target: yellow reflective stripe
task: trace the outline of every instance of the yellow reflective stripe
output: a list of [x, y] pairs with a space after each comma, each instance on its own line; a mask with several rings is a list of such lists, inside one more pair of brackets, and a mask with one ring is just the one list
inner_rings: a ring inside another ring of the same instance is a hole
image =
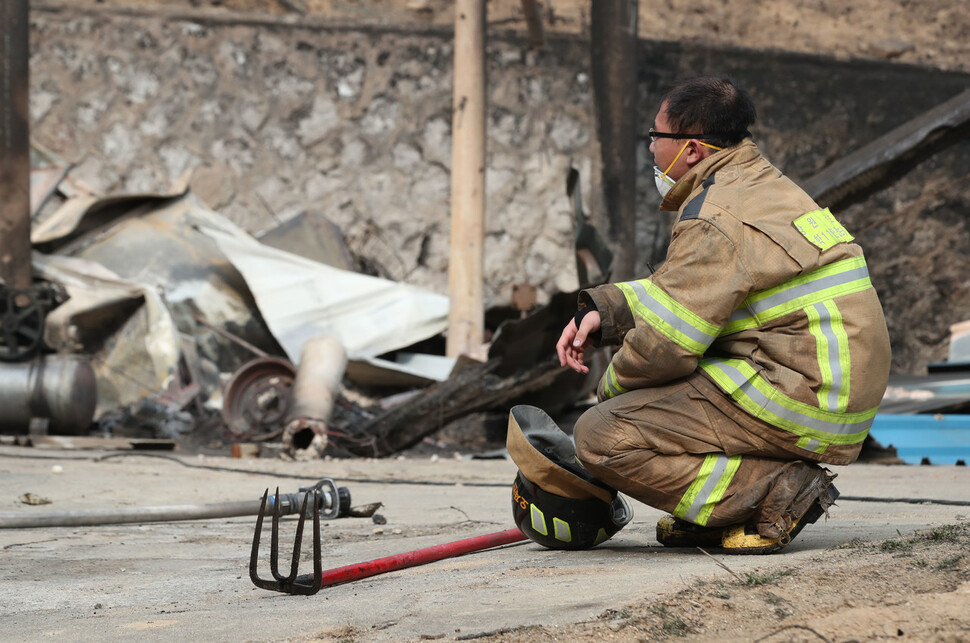
[[795, 228], [811, 243], [823, 251], [827, 250], [839, 243], [850, 242], [855, 238], [835, 218], [828, 208], [807, 213], [797, 218], [793, 223]]
[[803, 275], [796, 277], [781, 285], [752, 294], [747, 298], [746, 303], [756, 303], [772, 297], [781, 292], [812, 283], [824, 278], [866, 267], [864, 257], [860, 256], [831, 263]]
[[604, 390], [607, 395], [607, 399], [610, 399], [628, 391], [618, 383], [612, 362], [608, 366], [603, 378], [604, 378]]
[[543, 512], [534, 504], [530, 504], [530, 510], [531, 524], [534, 530], [538, 533], [545, 536], [548, 535], [548, 531]]
[[729, 321], [720, 334], [725, 335], [756, 327], [800, 309], [839, 297], [872, 288], [864, 258], [856, 257], [826, 265], [775, 287], [751, 294], [744, 301], [741, 307], [732, 314]]
[[688, 521], [702, 526], [706, 525], [717, 503], [721, 501], [740, 464], [741, 456], [735, 456], [729, 457], [724, 454], [710, 454], [705, 459], [695, 480], [690, 486], [673, 512], [675, 516], [682, 518]]
[[707, 456], [702, 464], [697, 476], [687, 490], [677, 506], [672, 513], [678, 517], [683, 517], [693, 504], [714, 468], [717, 461], [717, 454], [712, 454]]
[[796, 441], [797, 447], [819, 454], [824, 453], [827, 447], [827, 444], [823, 444], [813, 438], [803, 437]]
[[633, 314], [643, 320], [673, 342], [697, 355], [702, 355], [719, 334], [722, 328], [707, 321], [674, 299], [661, 288], [648, 279], [616, 284], [623, 293]]
[[729, 457], [726, 468], [697, 518], [696, 523], [703, 526], [707, 524], [707, 522], [717, 503], [721, 501], [725, 493], [740, 465], [741, 461], [741, 455]]
[[848, 406], [850, 388], [851, 360], [848, 335], [845, 329], [841, 313], [834, 301], [829, 301], [824, 304], [830, 313], [832, 329], [838, 340], [838, 359], [842, 375], [841, 384], [838, 391], [838, 398], [836, 410], [840, 412], [845, 412]]
[[825, 411], [790, 398], [775, 389], [755, 371], [752, 366], [739, 359], [712, 359], [700, 360], [700, 367], [728, 394], [744, 409], [752, 415], [801, 437], [811, 438], [827, 444], [856, 444], [862, 442], [867, 434], [878, 407], [863, 412], [847, 413]]
[[598, 532], [595, 540], [592, 546], [595, 546], [603, 542], [609, 538], [609, 535], [606, 533], [604, 528], [600, 528]]
[[834, 410], [829, 403], [829, 395], [832, 389], [833, 377], [829, 356], [830, 347], [827, 334], [822, 331], [822, 323], [821, 316], [814, 306], [808, 306], [804, 310], [809, 322], [808, 329], [816, 341], [817, 360], [821, 375], [821, 384], [817, 392], [819, 407]]
[[557, 540], [568, 543], [572, 541], [570, 527], [568, 523], [556, 517], [553, 518], [554, 536]]
[[830, 411], [845, 411], [848, 405], [850, 370], [851, 366], [848, 345], [848, 337], [843, 325], [841, 313], [834, 302], [829, 301], [805, 308], [804, 311], [809, 321], [808, 330], [816, 340], [817, 356], [822, 380], [817, 395], [820, 408]]

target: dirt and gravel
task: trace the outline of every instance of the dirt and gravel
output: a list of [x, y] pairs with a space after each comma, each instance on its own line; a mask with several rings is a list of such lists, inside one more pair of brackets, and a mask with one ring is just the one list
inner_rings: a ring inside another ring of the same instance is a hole
[[970, 524], [959, 522], [877, 542], [855, 539], [824, 552], [806, 564], [738, 574], [730, 570], [731, 559], [720, 558], [729, 575], [718, 579], [692, 579], [686, 589], [647, 601], [605, 611], [592, 621], [561, 627], [530, 627], [489, 638], [514, 643], [526, 643], [537, 640], [598, 641], [690, 640], [695, 641], [862, 641], [892, 639], [923, 641], [970, 641], [970, 575]]
[[[383, 574], [324, 589], [313, 597], [292, 597], [254, 588], [247, 575], [254, 520], [252, 516], [169, 522], [0, 529], [0, 576], [5, 580], [0, 609], [4, 640], [179, 641], [325, 641], [345, 643], [477, 640], [522, 643], [542, 641], [867, 641], [888, 640], [956, 642], [970, 640], [970, 469], [954, 466], [912, 467], [862, 464], [835, 468], [842, 496], [826, 521], [807, 526], [784, 553], [768, 556], [728, 556], [716, 550], [668, 549], [657, 544], [653, 527], [662, 513], [633, 501], [633, 521], [610, 540], [587, 552], [554, 551], [526, 542]], [[510, 486], [516, 468], [510, 461], [457, 459], [452, 457], [292, 462], [190, 456], [183, 453], [78, 451], [0, 446], [0, 516], [77, 512], [256, 500], [268, 486], [289, 493], [325, 475], [349, 489], [354, 507], [380, 502], [379, 519], [352, 517], [324, 521], [322, 529], [323, 568], [330, 569], [512, 528]], [[292, 517], [282, 524], [283, 556], [287, 556], [295, 528]], [[875, 500], [892, 496], [938, 500], [921, 504]], [[259, 572], [269, 575], [267, 525]]]

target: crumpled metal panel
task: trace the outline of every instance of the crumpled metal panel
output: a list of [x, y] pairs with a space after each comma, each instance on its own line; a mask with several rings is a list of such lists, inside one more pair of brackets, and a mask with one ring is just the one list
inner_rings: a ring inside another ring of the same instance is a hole
[[261, 244], [247, 235], [231, 234], [224, 230], [201, 228], [212, 238], [244, 277], [258, 304], [265, 321], [291, 360], [298, 363], [303, 344], [310, 338], [320, 335], [333, 335], [341, 340], [350, 359], [363, 359], [408, 346], [441, 332], [447, 327], [448, 298], [407, 284], [337, 269]]
[[71, 298], [48, 314], [45, 326], [45, 344], [59, 352], [83, 352], [89, 355], [98, 385], [95, 418], [101, 417], [106, 411], [131, 404], [164, 388], [172, 379], [178, 367], [180, 338], [174, 322], [158, 292], [151, 288], [122, 279], [100, 264], [78, 258], [43, 254], [35, 252], [33, 256], [33, 269], [37, 277], [62, 284]]

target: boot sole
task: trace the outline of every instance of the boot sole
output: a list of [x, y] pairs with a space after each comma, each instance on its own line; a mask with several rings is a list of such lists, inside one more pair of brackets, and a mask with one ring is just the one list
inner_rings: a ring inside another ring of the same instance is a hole
[[[785, 548], [800, 532], [808, 524], [814, 524], [820, 517], [826, 513], [817, 500], [811, 506], [788, 533], [789, 538], [785, 544], [779, 541], [764, 546], [742, 547], [721, 547], [724, 553], [739, 555], [762, 555], [775, 553]], [[829, 485], [828, 490], [833, 502], [841, 495], [835, 485]]]

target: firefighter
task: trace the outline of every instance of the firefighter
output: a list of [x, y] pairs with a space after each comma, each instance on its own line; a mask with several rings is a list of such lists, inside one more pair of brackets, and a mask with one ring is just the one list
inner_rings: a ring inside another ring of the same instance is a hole
[[726, 553], [770, 553], [783, 549], [805, 524], [815, 522], [838, 497], [830, 472], [819, 464], [846, 465], [856, 460], [887, 384], [891, 357], [887, 326], [860, 247], [827, 209], [823, 209], [763, 157], [748, 133], [757, 113], [748, 93], [727, 77], [708, 76], [682, 80], [665, 92], [649, 134], [662, 210], [677, 211], [665, 264], [647, 278], [599, 286], [580, 292], [576, 316], [566, 326], [557, 345], [561, 365], [588, 374], [583, 355], [592, 346], [617, 346], [597, 391], [598, 403], [582, 415], [573, 430], [578, 459], [594, 477], [635, 499], [669, 513], [657, 525], [657, 539], [666, 546], [721, 546]]

